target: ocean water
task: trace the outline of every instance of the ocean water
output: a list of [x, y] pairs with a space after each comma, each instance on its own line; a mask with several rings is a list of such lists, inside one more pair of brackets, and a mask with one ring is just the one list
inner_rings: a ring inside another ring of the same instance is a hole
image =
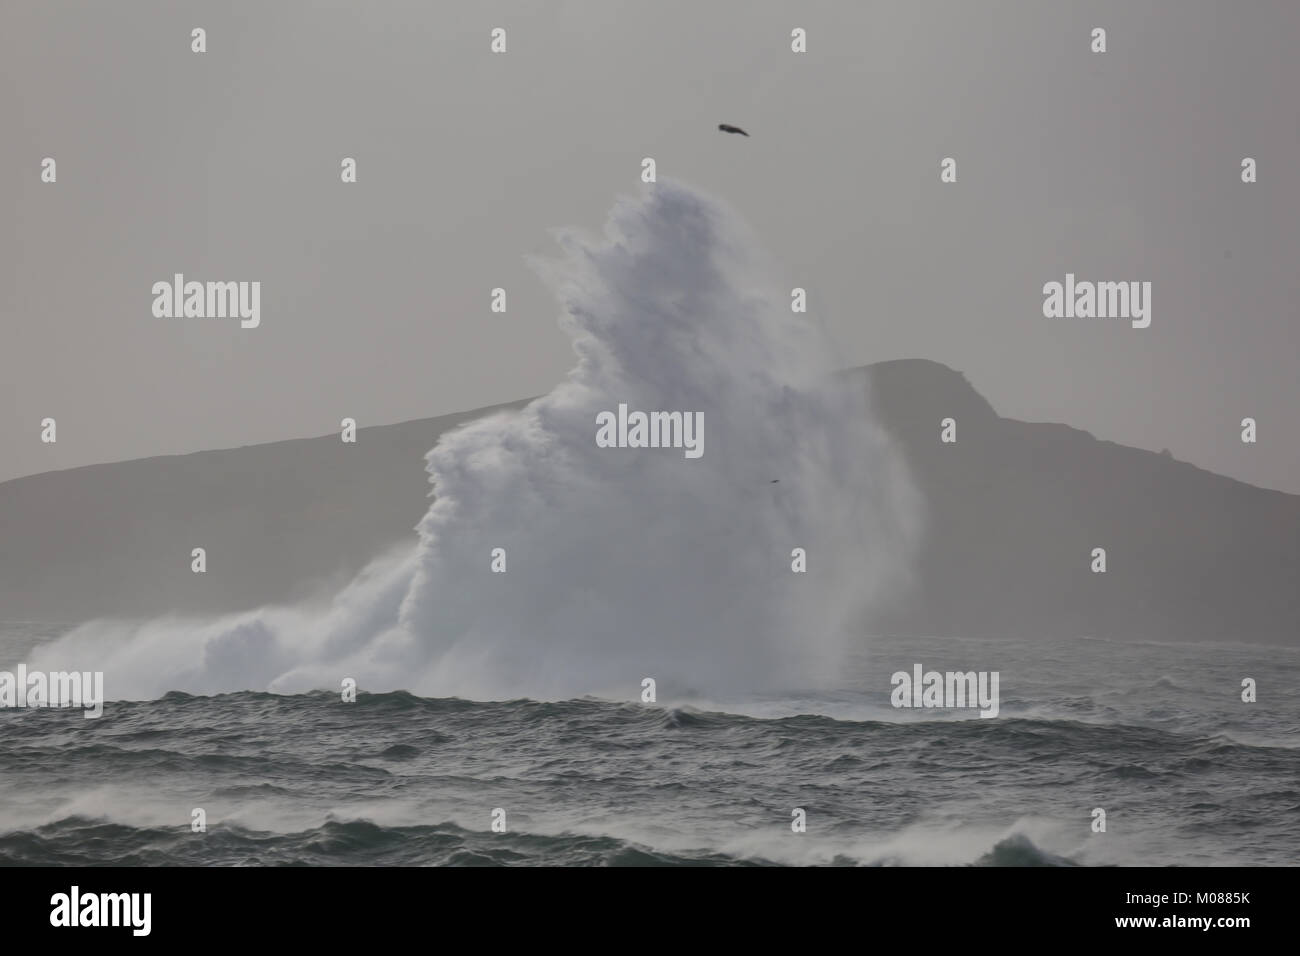
[[[363, 693], [351, 704], [334, 692], [185, 694], [133, 701], [109, 701], [101, 718], [86, 720], [79, 710], [0, 710], [0, 864], [665, 865], [827, 864], [832, 865], [1295, 865], [1300, 857], [1300, 659], [1295, 649], [1241, 645], [1176, 645], [1089, 639], [1069, 642], [867, 639], [827, 689], [709, 699], [661, 684], [657, 703], [641, 703], [634, 685], [624, 701], [594, 698], [490, 701]], [[970, 711], [893, 709], [889, 676], [916, 663], [935, 670], [998, 670], [1000, 716], [983, 720]], [[27, 623], [0, 624], [0, 669], [10, 670], [68, 627]], [[1240, 701], [1242, 677], [1258, 681], [1258, 702]], [[1092, 810], [1106, 810], [1107, 832], [1092, 833]], [[791, 831], [793, 808], [806, 811], [807, 832]], [[193, 809], [206, 811], [207, 832], [191, 832]], [[504, 810], [506, 832], [492, 832], [493, 810]]]
[[[443, 435], [425, 459], [436, 493], [411, 540], [320, 601], [198, 620], [9, 624], [0, 629], [0, 667], [103, 672], [109, 705], [95, 721], [76, 711], [0, 710], [0, 863], [407, 864], [1247, 864], [1296, 862], [1300, 830], [1300, 662], [1295, 649], [1159, 645], [1119, 641], [894, 640], [868, 637], [864, 624], [881, 601], [910, 584], [927, 515], [899, 453], [873, 419], [863, 385], [834, 374], [839, 353], [818, 313], [792, 314], [788, 280], [726, 204], [684, 184], [662, 181], [615, 205], [599, 237], [561, 230], [562, 259], [538, 267], [555, 291], [578, 362], [563, 383], [517, 412], [490, 416]], [[1000, 714], [892, 708], [890, 676], [919, 664], [926, 670], [999, 672]], [[669, 444], [608, 447], [594, 425], [621, 407], [699, 416], [699, 458]], [[346, 676], [364, 692], [353, 704], [337, 693]], [[1258, 681], [1258, 702], [1240, 701], [1244, 677]], [[657, 680], [657, 701], [639, 701], [643, 677]], [[508, 574], [490, 570], [489, 555], [508, 556]], [[1096, 808], [1106, 812], [1106, 832], [1091, 830]], [[257, 567], [253, 547], [231, 559]]]

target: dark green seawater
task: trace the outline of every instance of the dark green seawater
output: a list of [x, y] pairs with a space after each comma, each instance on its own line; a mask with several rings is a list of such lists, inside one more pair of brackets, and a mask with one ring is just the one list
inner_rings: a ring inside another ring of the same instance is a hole
[[[348, 705], [333, 691], [287, 696], [256, 692], [108, 702], [100, 719], [85, 719], [79, 710], [0, 709], [0, 864], [401, 865], [747, 865], [751, 864], [928, 865], [1296, 864], [1300, 857], [1300, 655], [1293, 649], [1239, 645], [1173, 645], [1098, 640], [1060, 641], [874, 641], [833, 690], [720, 701], [679, 699], [664, 687], [656, 704], [592, 699], [490, 702], [365, 693]], [[889, 675], [915, 662], [934, 669], [992, 669], [1000, 671], [1000, 716], [983, 720], [972, 712], [897, 710], [889, 705]], [[0, 669], [12, 670], [31, 648], [63, 628], [29, 623], [0, 625]], [[1258, 702], [1240, 699], [1242, 677], [1258, 681]], [[807, 833], [791, 832], [792, 809], [806, 811]], [[1106, 810], [1106, 833], [1091, 832], [1093, 808]], [[206, 811], [206, 833], [190, 829], [195, 807]], [[496, 809], [504, 810], [505, 832], [492, 832]]]

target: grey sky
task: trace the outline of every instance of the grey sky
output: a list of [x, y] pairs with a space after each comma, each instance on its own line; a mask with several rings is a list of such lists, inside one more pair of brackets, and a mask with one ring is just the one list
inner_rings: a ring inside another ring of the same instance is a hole
[[[350, 414], [364, 427], [541, 394], [562, 378], [574, 359], [555, 322], [558, 307], [524, 259], [556, 252], [547, 230], [567, 224], [598, 228], [616, 194], [637, 191], [640, 158], [653, 155], [660, 173], [711, 190], [735, 206], [836, 332], [846, 366], [908, 356], [936, 359], [963, 371], [1004, 416], [1069, 423], [1105, 439], [1157, 450], [1256, 484], [1300, 493], [1300, 191], [1297, 187], [1300, 5], [1291, 0], [1119, 2], [706, 2], [42, 3], [20, 0], [0, 5], [0, 365], [0, 479], [83, 464], [324, 434]], [[243, 331], [236, 320], [155, 319], [150, 286], [178, 272], [197, 280], [261, 280], [262, 326]], [[1152, 281], [1153, 324], [1043, 318], [1041, 286], [1070, 272], [1082, 279]], [[508, 29], [509, 53], [488, 53], [491, 27]], [[1239, 442], [1242, 417], [1259, 419], [1259, 444]], [[339, 183], [341, 157], [358, 159], [359, 183]], [[959, 182], [940, 185], [938, 162], [955, 156]], [[1260, 182], [1240, 183], [1241, 157], [1258, 159]], [[508, 314], [488, 311], [493, 286], [509, 290]], [[1089, 53], [1091, 27], [1108, 29], [1108, 53]], [[790, 53], [790, 29], [807, 28], [809, 53]], [[58, 444], [40, 443], [39, 421], [58, 419]], [[42, 157], [57, 159], [58, 184], [39, 182]], [[189, 52], [192, 27], [208, 30], [208, 53]], [[750, 140], [716, 132], [719, 121], [746, 127]]]

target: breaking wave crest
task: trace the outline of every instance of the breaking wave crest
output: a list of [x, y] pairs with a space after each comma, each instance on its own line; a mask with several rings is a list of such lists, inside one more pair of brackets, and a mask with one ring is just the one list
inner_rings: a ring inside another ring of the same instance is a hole
[[[250, 689], [289, 693], [339, 686], [345, 676], [371, 691], [406, 689], [425, 696], [550, 699], [588, 694], [634, 697], [644, 676], [698, 693], [804, 686], [831, 670], [849, 643], [860, 640], [869, 612], [883, 593], [904, 583], [918, 528], [918, 505], [899, 460], [869, 414], [864, 383], [835, 375], [835, 351], [815, 319], [791, 312], [789, 285], [780, 285], [744, 226], [722, 204], [684, 185], [663, 182], [615, 205], [602, 237], [559, 231], [562, 259], [537, 265], [563, 304], [561, 323], [579, 359], [564, 383], [520, 410], [484, 418], [443, 436], [426, 458], [434, 497], [411, 545], [377, 561], [323, 606], [272, 608], [215, 619], [86, 624], [37, 651], [35, 667], [103, 671], [109, 698], [156, 697], [173, 690], [204, 694]], [[703, 455], [691, 459], [679, 448], [598, 448], [596, 416], [622, 404], [633, 410], [699, 413]], [[806, 551], [808, 573], [790, 573], [795, 548]], [[492, 573], [491, 555], [503, 549], [507, 573]]]

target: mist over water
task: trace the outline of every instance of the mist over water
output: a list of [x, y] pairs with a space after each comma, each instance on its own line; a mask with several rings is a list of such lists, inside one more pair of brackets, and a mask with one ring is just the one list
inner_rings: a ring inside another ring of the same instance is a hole
[[[662, 182], [613, 208], [602, 236], [557, 232], [563, 257], [536, 264], [562, 304], [561, 324], [579, 359], [565, 382], [519, 411], [494, 415], [443, 436], [426, 458], [434, 496], [410, 547], [379, 559], [327, 603], [198, 621], [160, 620], [138, 625], [93, 621], [35, 652], [33, 668], [103, 670], [109, 699], [156, 697], [174, 689], [189, 692], [337, 690], [346, 676], [368, 691], [408, 690], [421, 696], [549, 699], [594, 694], [633, 699], [644, 676], [656, 678], [661, 694], [746, 692], [815, 687], [850, 648], [862, 646], [873, 604], [905, 584], [921, 515], [901, 462], [871, 418], [863, 385], [835, 375], [835, 350], [814, 315], [792, 313], [789, 290], [737, 217], [717, 201], [679, 183]], [[688, 459], [681, 448], [601, 448], [596, 443], [597, 415], [623, 404], [630, 410], [702, 413], [702, 457]], [[794, 548], [807, 551], [807, 574], [790, 570]], [[495, 548], [506, 551], [506, 574], [489, 569]], [[209, 575], [239, 554], [210, 555]]]

